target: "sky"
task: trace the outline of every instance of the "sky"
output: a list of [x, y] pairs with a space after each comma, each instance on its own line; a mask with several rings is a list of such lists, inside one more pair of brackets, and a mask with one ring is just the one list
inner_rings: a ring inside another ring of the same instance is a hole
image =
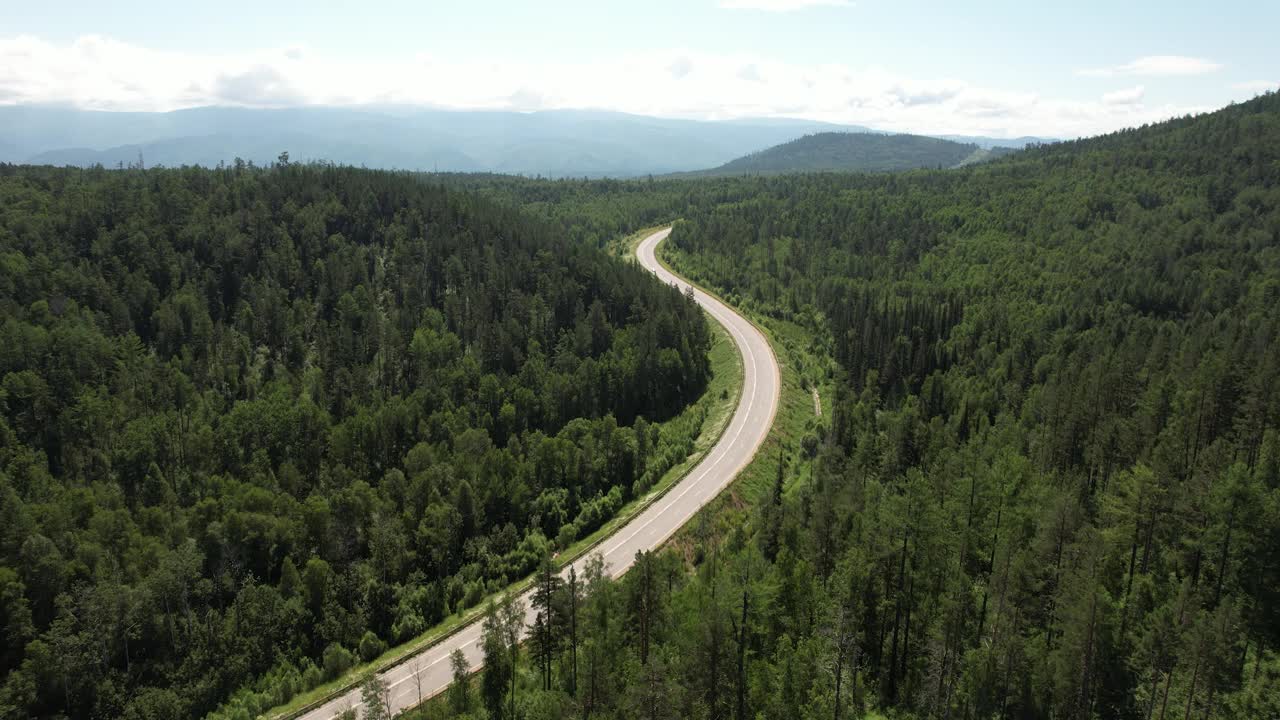
[[214, 3], [132, 0], [80, 2], [0, 0], [0, 104], [41, 104], [116, 111], [161, 111], [200, 106], [417, 106], [458, 109], [599, 109], [680, 118], [797, 117], [914, 133], [1059, 137], [1090, 135], [1213, 109], [1280, 87], [1280, 2], [1078, 1], [1073, 3], [850, 0], [480, 0], [367, 2], [224, 0]]

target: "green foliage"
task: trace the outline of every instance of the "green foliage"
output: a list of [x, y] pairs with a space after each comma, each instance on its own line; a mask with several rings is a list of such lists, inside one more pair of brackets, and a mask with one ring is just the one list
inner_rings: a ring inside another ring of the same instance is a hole
[[[1085, 141], [1040, 147], [970, 171], [892, 177], [798, 176], [721, 186], [722, 196], [685, 215], [670, 239], [672, 263], [698, 280], [767, 314], [803, 323], [832, 347], [842, 369], [827, 432], [814, 448], [819, 464], [812, 482], [787, 495], [780, 531], [773, 503], [761, 509], [752, 532], [767, 551], [783, 537], [773, 568], [782, 604], [761, 643], [762, 673], [785, 676], [756, 699], [760, 709], [787, 697], [787, 668], [806, 647], [801, 674], [819, 681], [804, 696], [854, 715], [871, 706], [926, 716], [1150, 717], [1171, 712], [1198, 717], [1228, 717], [1275, 702], [1263, 668], [1280, 639], [1274, 594], [1280, 571], [1268, 558], [1280, 556], [1280, 496], [1267, 450], [1280, 421], [1280, 108], [1280, 96], [1272, 95], [1216, 113]], [[816, 576], [796, 584], [790, 568], [800, 562]]]
[[455, 714], [460, 715], [468, 713], [471, 708], [470, 679], [470, 666], [462, 650], [456, 649], [450, 654], [450, 660], [452, 675], [452, 684], [449, 690], [449, 700], [450, 708]]
[[389, 689], [387, 684], [377, 673], [371, 673], [361, 684], [361, 696], [363, 711], [360, 716], [365, 720], [391, 720], [392, 716], [389, 703]]
[[481, 648], [483, 653], [485, 667], [481, 687], [482, 699], [490, 719], [516, 718], [517, 686], [517, 670], [519, 659], [519, 644], [524, 627], [524, 605], [508, 594], [500, 604], [491, 601], [486, 613], [482, 630]]
[[366, 630], [359, 643], [359, 651], [360, 657], [363, 662], [369, 662], [375, 659], [383, 653], [386, 649], [386, 643], [379, 638], [370, 630]]
[[698, 307], [634, 266], [568, 240], [560, 226], [464, 192], [422, 183], [416, 176], [282, 162], [277, 165], [113, 171], [0, 166], [0, 621], [7, 638], [1, 659], [3, 712], [25, 716], [148, 716], [180, 702], [179, 716], [203, 716], [234, 697], [227, 714], [256, 713], [353, 666], [352, 648], [366, 661], [534, 569], [562, 528], [582, 518], [575, 535], [594, 529], [629, 498], [662, 447], [648, 436], [697, 397], [707, 383], [709, 330]]
[[858, 717], [878, 709], [896, 716], [1049, 717], [1268, 717], [1276, 707], [1280, 614], [1280, 96], [1269, 95], [1215, 114], [1025, 152], [966, 171], [596, 183], [476, 176], [439, 178], [451, 191], [404, 176], [308, 166], [110, 173], [0, 167], [0, 439], [0, 609], [7, 636], [1, 711], [15, 715], [199, 716], [233, 696], [236, 713], [255, 713], [293, 690], [352, 664], [351, 649], [410, 634], [537, 565], [649, 485], [693, 434], [640, 420], [669, 418], [705, 384], [706, 327], [690, 303], [589, 247], [679, 213], [668, 256], [682, 272], [745, 307], [806, 327], [840, 364], [837, 378], [799, 377], [837, 385], [792, 457], [815, 456], [816, 471], [798, 484], [781, 462], [766, 502], [720, 537], [704, 536], [690, 555], [646, 552], [622, 581], [611, 581], [596, 560], [574, 590], [544, 578], [530, 654], [518, 652], [524, 608], [496, 604], [485, 619], [479, 700], [489, 716]]
[[[582, 599], [581, 678], [565, 716], [646, 717], [854, 718], [858, 717], [1193, 718], [1273, 717], [1280, 706], [1280, 473], [1280, 113], [1280, 94], [1213, 113], [1090, 140], [1038, 148], [976, 169], [880, 177], [828, 175], [689, 183], [667, 257], [678, 270], [761, 312], [805, 325], [840, 361], [834, 397], [823, 396], [825, 430], [814, 425], [816, 469], [806, 480], [772, 454], [761, 457], [774, 490], [720, 538], [698, 531], [676, 550], [644, 555], [620, 582], [588, 577]], [[528, 672], [521, 693], [531, 710], [555, 702], [570, 686], [562, 670], [548, 693], [543, 673]], [[563, 669], [569, 648], [552, 651]]]

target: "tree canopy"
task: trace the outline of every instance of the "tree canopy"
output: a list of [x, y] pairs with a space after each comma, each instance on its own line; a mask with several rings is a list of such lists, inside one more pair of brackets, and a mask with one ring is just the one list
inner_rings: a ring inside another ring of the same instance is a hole
[[[761, 316], [802, 324], [839, 361], [818, 444], [764, 460], [773, 487], [757, 488], [745, 524], [704, 517], [669, 551], [643, 555], [617, 583], [587, 572], [574, 636], [541, 624], [519, 699], [528, 717], [711, 718], [856, 718], [874, 711], [894, 717], [1017, 718], [1225, 718], [1274, 716], [1280, 706], [1280, 358], [1280, 94], [1220, 111], [1084, 141], [1039, 147], [978, 168], [887, 176], [790, 176], [647, 185], [649, 202], [682, 216], [664, 250], [670, 265]], [[558, 191], [589, 213], [612, 194], [623, 208], [640, 208], [636, 188], [564, 183], [545, 188], [512, 182], [504, 191], [516, 197]]]
[[237, 691], [252, 714], [415, 635], [532, 570], [549, 551], [593, 530], [671, 464], [662, 422], [681, 410], [707, 386], [709, 331], [697, 305], [638, 268], [568, 239], [557, 224], [408, 175], [287, 162], [274, 165], [145, 170], [59, 169], [0, 165], [0, 621], [6, 631], [0, 716], [190, 717], [210, 713]]

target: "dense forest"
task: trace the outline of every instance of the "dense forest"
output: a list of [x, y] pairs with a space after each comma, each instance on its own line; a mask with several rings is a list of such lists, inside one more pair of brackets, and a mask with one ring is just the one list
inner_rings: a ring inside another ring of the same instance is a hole
[[[620, 582], [592, 573], [566, 582], [541, 572], [534, 637], [525, 649], [511, 645], [512, 608], [491, 607], [484, 641], [489, 670], [459, 685], [422, 716], [685, 718], [852, 718], [875, 712], [902, 718], [1260, 718], [1280, 716], [1280, 271], [1280, 95], [1273, 94], [1220, 112], [1031, 151], [976, 169], [891, 176], [825, 175], [690, 184], [675, 206], [682, 215], [666, 254], [675, 267], [762, 314], [799, 322], [833, 342], [841, 371], [822, 443], [777, 457], [777, 480], [746, 524], [718, 534], [704, 516], [675, 549], [643, 556]], [[817, 470], [808, 482], [793, 480], [793, 467], [810, 451]], [[595, 207], [589, 190], [566, 191]]]
[[[843, 374], [816, 480], [785, 507], [780, 555], [812, 565], [826, 617], [797, 615], [785, 603], [772, 609], [797, 629], [761, 632], [752, 648], [773, 668], [790, 661], [779, 648], [817, 642], [806, 677], [822, 679], [831, 704], [904, 709], [929, 717], [1274, 717], [1280, 698], [1280, 399], [1280, 96], [1272, 95], [1222, 111], [1093, 139], [1036, 148], [993, 165], [956, 173], [923, 173], [902, 177], [788, 178], [762, 182], [752, 196], [691, 217], [672, 234], [678, 266], [766, 312], [797, 319], [831, 334]], [[777, 563], [779, 588], [793, 570]]]
[[[538, 619], [525, 646], [515, 646], [518, 607], [490, 605], [483, 644], [487, 666], [419, 714], [500, 718], [852, 718], [875, 712], [897, 717], [1197, 719], [1280, 716], [1280, 106], [1275, 93], [1212, 114], [1039, 148], [964, 170], [617, 182], [391, 174], [313, 166], [109, 172], [0, 167], [0, 295], [5, 319], [0, 344], [0, 619], [6, 634], [0, 715], [158, 717], [201, 715], [264, 673], [280, 687], [313, 685], [533, 570]], [[776, 481], [742, 525], [727, 528], [703, 516], [672, 549], [645, 555], [617, 582], [596, 569], [565, 580], [550, 572], [549, 553], [593, 527], [664, 467], [668, 438], [650, 422], [671, 416], [705, 386], [707, 328], [689, 302], [596, 250], [624, 232], [681, 217], [664, 253], [677, 269], [751, 312], [800, 324], [833, 350], [840, 369], [819, 441], [757, 461], [776, 464]]]
[[265, 674], [278, 679], [270, 705], [375, 656], [534, 569], [542, 558], [593, 530], [686, 453], [687, 438], [669, 437], [660, 423], [685, 407], [707, 385], [709, 330], [697, 305], [638, 268], [567, 237], [561, 226], [416, 176], [294, 163], [285, 156], [267, 169], [240, 162], [215, 169], [87, 170], [0, 166], [0, 625], [6, 638], [0, 661], [0, 717], [201, 717]]

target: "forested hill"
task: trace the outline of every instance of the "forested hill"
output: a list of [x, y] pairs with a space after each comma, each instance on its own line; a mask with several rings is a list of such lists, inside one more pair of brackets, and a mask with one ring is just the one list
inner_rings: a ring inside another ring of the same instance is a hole
[[[868, 709], [919, 717], [1084, 718], [1263, 718], [1280, 713], [1280, 336], [1280, 95], [1272, 94], [1207, 115], [1029, 151], [1004, 161], [957, 172], [779, 177], [716, 187], [671, 235], [671, 264], [749, 307], [806, 324], [833, 347], [842, 369], [813, 479], [778, 492], [718, 563], [735, 568], [755, 562], [751, 582], [706, 570], [667, 600], [677, 618], [655, 632], [665, 640], [647, 652], [673, 658], [718, 655], [723, 681], [690, 669], [668, 697], [704, 698], [718, 684], [748, 687], [747, 716], [786, 717], [803, 697], [808, 717], [856, 717]], [[711, 618], [741, 617], [730, 635]]]
[[763, 175], [802, 172], [874, 172], [897, 171], [925, 168], [952, 168], [974, 157], [986, 158], [1011, 152], [1005, 148], [985, 150], [974, 144], [906, 134], [894, 135], [871, 133], [824, 132], [805, 136], [737, 159], [713, 169], [689, 174], [696, 176]]
[[0, 167], [0, 621], [6, 637], [0, 659], [0, 717], [199, 717], [264, 672], [274, 674], [273, 691], [247, 707], [269, 706], [408, 639], [529, 570], [551, 551], [594, 529], [682, 455], [650, 421], [671, 417], [706, 387], [709, 331], [695, 304], [635, 266], [563, 239], [559, 228], [459, 191], [430, 186], [409, 175], [284, 163], [269, 167], [128, 171]]

